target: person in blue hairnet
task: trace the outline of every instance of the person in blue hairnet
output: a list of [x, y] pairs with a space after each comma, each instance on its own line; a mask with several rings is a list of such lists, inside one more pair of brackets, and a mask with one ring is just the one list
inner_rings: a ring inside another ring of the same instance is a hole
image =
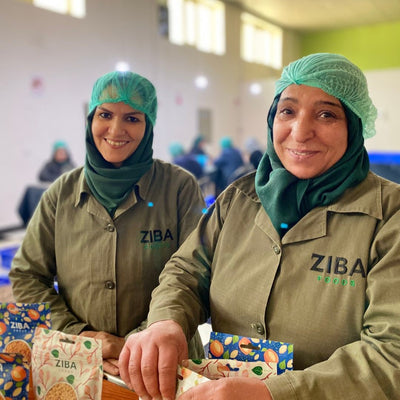
[[65, 172], [69, 171], [75, 167], [75, 163], [71, 159], [69, 150], [66, 142], [59, 140], [54, 143], [52, 151], [52, 155], [51, 159], [44, 164], [39, 173], [38, 177], [40, 182], [46, 182], [50, 183], [52, 182]]
[[221, 154], [214, 160], [215, 171], [214, 174], [215, 178], [214, 179], [216, 190], [217, 195], [225, 189], [235, 178], [235, 173], [238, 169], [244, 165], [244, 163], [241, 152], [235, 147], [233, 143], [232, 138], [228, 136], [225, 136], [220, 139]]
[[128, 339], [120, 356], [121, 377], [143, 398], [174, 399], [177, 364], [187, 357], [186, 341], [199, 325], [210, 317], [214, 331], [293, 344], [293, 369], [264, 380], [241, 377], [223, 378], [199, 384], [181, 395], [178, 400], [218, 400], [303, 400], [349, 399], [355, 400], [400, 399], [400, 186], [371, 172], [364, 140], [374, 135], [377, 111], [369, 95], [366, 78], [359, 68], [342, 55], [317, 52], [287, 65], [276, 85], [275, 96], [268, 114], [267, 149], [255, 173], [243, 177], [231, 184], [208, 210], [188, 239], [169, 261], [160, 277], [160, 284], [153, 293], [147, 330]]
[[203, 168], [201, 164], [197, 160], [195, 155], [188, 153], [186, 153], [182, 144], [178, 142], [174, 142], [169, 145], [169, 151], [172, 157], [172, 163], [181, 167], [192, 173], [199, 180], [204, 174]]
[[[104, 371], [114, 375], [118, 374], [118, 357], [127, 336], [146, 328], [148, 311], [152, 290], [157, 286], [159, 275], [167, 261], [189, 235], [198, 222], [205, 206], [201, 190], [194, 176], [183, 169], [153, 157], [153, 140], [157, 114], [157, 97], [155, 88], [149, 80], [136, 73], [114, 71], [101, 76], [94, 84], [89, 105], [86, 130], [86, 157], [84, 165], [63, 175], [45, 191], [27, 228], [23, 242], [15, 257], [9, 274], [15, 299], [23, 303], [49, 302], [53, 328], [71, 334], [77, 334], [102, 339]], [[197, 332], [189, 344], [194, 357], [203, 356], [203, 347], [200, 336]]]

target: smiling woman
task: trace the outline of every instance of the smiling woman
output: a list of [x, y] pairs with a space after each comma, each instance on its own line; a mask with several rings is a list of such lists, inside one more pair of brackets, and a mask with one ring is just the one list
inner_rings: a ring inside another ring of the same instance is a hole
[[145, 134], [146, 125], [145, 116], [143, 112], [136, 110], [127, 104], [121, 102], [117, 103], [104, 103], [96, 109], [92, 124], [92, 129], [93, 139], [97, 148], [105, 160], [111, 163], [117, 168], [121, 166], [123, 161], [133, 154], [141, 142]]
[[366, 78], [358, 67], [341, 55], [323, 53], [309, 55], [286, 66], [275, 86], [275, 96], [268, 115], [268, 145], [256, 172], [236, 180], [222, 192], [185, 242], [169, 260], [160, 276], [160, 285], [153, 291], [147, 330], [129, 337], [120, 355], [121, 376], [141, 398], [174, 398], [176, 364], [184, 358], [185, 338], [211, 316], [212, 330], [251, 338], [272, 340], [293, 344], [293, 369], [261, 381], [250, 378], [224, 378], [199, 384], [182, 394], [179, 399], [243, 400], [350, 399], [357, 400], [398, 399], [400, 391], [400, 241], [398, 233], [400, 222], [400, 186], [370, 172], [364, 139], [374, 135], [377, 112], [369, 96]]
[[347, 148], [347, 119], [344, 109], [339, 100], [318, 88], [302, 85], [291, 85], [283, 91], [278, 103], [276, 115], [273, 125], [275, 150], [284, 167], [294, 175], [301, 179], [307, 179], [323, 174], [343, 156]]
[[[106, 73], [95, 82], [88, 111], [86, 131], [86, 156], [85, 165], [61, 176], [43, 195], [27, 229], [22, 245], [14, 258], [10, 273], [15, 299], [26, 303], [44, 301], [51, 303], [53, 329], [97, 338], [103, 341], [104, 371], [114, 375], [118, 374], [118, 357], [127, 336], [146, 328], [151, 293], [158, 283], [159, 275], [168, 259], [189, 235], [201, 216], [205, 206], [201, 191], [194, 176], [179, 167], [153, 158], [153, 140], [157, 111], [156, 88], [145, 78], [130, 71]], [[203, 349], [200, 336], [197, 331], [190, 343], [192, 358], [202, 357]], [[58, 292], [54, 287], [55, 277], [58, 282]]]

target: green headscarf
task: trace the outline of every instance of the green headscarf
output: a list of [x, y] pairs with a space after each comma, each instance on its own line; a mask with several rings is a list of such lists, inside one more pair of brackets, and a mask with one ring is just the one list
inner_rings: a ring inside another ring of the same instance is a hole
[[[147, 79], [135, 73], [114, 71], [104, 75], [97, 80], [93, 88], [87, 120], [86, 135], [86, 156], [84, 170], [86, 180], [94, 196], [107, 210], [112, 217], [116, 209], [126, 198], [131, 192], [134, 186], [145, 173], [151, 168], [153, 161], [152, 155], [153, 133], [153, 127], [156, 121], [157, 105], [157, 100], [155, 88]], [[146, 128], [144, 136], [136, 151], [122, 163], [121, 168], [116, 168], [104, 159], [94, 143], [91, 126], [96, 107], [104, 103], [116, 103], [123, 102], [135, 109], [144, 112], [146, 119]]]
[[[364, 146], [364, 136], [371, 137], [374, 133], [374, 122], [376, 118], [376, 110], [368, 94], [366, 79], [359, 69], [343, 56], [326, 53], [321, 53], [308, 56], [294, 62], [284, 69], [281, 79], [277, 81], [274, 101], [268, 113], [268, 142], [267, 149], [260, 163], [256, 173], [255, 183], [256, 191], [264, 208], [269, 216], [275, 228], [281, 237], [305, 215], [315, 207], [327, 205], [339, 198], [347, 188], [355, 186], [365, 178], [369, 170], [369, 161], [367, 152]], [[302, 84], [320, 88], [341, 101], [347, 117], [348, 133], [348, 147], [342, 158], [324, 173], [318, 177], [307, 179], [299, 179], [284, 168], [274, 149], [272, 129], [279, 99], [283, 90], [291, 84]]]

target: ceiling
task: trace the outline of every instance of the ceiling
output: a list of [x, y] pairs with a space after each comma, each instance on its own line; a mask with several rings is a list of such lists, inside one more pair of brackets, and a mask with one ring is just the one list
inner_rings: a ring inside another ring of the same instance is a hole
[[234, 4], [244, 10], [278, 25], [284, 28], [300, 31], [310, 31], [336, 29], [396, 21], [400, 21], [400, 0], [225, 0], [226, 3]]

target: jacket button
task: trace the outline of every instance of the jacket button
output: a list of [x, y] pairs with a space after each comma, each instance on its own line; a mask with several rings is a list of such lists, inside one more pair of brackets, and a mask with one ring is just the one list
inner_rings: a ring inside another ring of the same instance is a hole
[[110, 289], [110, 290], [115, 288], [115, 283], [113, 281], [109, 280], [105, 282], [105, 288]]
[[107, 224], [107, 226], [105, 228], [107, 231], [112, 232], [115, 230], [114, 226], [111, 224]]
[[251, 327], [256, 330], [259, 335], [264, 335], [265, 331], [265, 329], [262, 323], [258, 322], [257, 323], [253, 323], [252, 322]]
[[281, 251], [279, 247], [280, 246], [275, 245], [273, 246], [273, 250], [276, 254], [280, 254], [280, 250]]

